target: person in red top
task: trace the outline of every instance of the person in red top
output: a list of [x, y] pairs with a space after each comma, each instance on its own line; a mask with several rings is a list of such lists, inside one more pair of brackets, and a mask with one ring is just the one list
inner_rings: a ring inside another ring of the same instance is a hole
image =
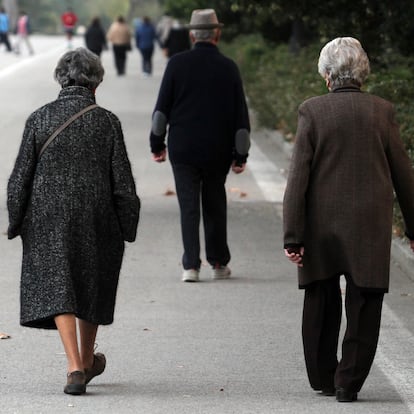
[[71, 40], [74, 33], [74, 29], [78, 19], [77, 15], [75, 14], [71, 8], [68, 8], [66, 12], [64, 12], [61, 16], [61, 20], [68, 42], [68, 47], [71, 48], [72, 44], [71, 45]]

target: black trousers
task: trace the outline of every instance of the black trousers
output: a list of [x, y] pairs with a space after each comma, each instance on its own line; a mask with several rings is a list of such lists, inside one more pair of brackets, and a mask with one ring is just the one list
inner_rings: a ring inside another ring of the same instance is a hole
[[142, 57], [142, 69], [143, 73], [151, 74], [152, 72], [152, 57], [154, 49], [155, 48], [150, 48], [148, 49], [140, 49], [140, 50]]
[[4, 32], [0, 32], [0, 44], [4, 43], [7, 50], [8, 51], [12, 51], [12, 49], [9, 41], [8, 34], [9, 33]]
[[118, 75], [122, 75], [125, 74], [126, 61], [127, 57], [127, 46], [125, 45], [113, 45], [113, 49], [115, 65], [117, 72]]
[[199, 269], [201, 264], [200, 253], [200, 240], [199, 231], [201, 214], [199, 209], [202, 209], [202, 213], [204, 229], [206, 254], [207, 261], [213, 266], [217, 264], [226, 265], [230, 260], [230, 254], [227, 242], [227, 203], [225, 185], [227, 174], [213, 169], [206, 169], [184, 164], [172, 164], [177, 194], [180, 210], [182, 236], [184, 251], [182, 262], [184, 269]]
[[342, 313], [342, 299], [340, 287], [340, 279], [337, 275], [331, 279], [314, 283], [305, 289], [302, 330], [305, 359], [310, 384], [314, 390], [336, 387], [341, 387], [353, 392], [359, 392], [367, 377], [373, 362], [376, 351], [379, 335], [382, 305], [384, 293], [364, 291], [353, 284], [352, 279], [348, 275], [345, 296], [345, 305], [347, 324], [342, 344], [342, 355], [339, 363], [337, 358], [338, 342]]

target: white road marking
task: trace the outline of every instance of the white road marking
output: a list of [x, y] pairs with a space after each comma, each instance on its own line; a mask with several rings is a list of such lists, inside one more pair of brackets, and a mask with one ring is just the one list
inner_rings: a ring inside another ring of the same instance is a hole
[[383, 305], [382, 320], [379, 342], [375, 363], [382, 371], [393, 385], [407, 406], [411, 413], [414, 413], [414, 338], [410, 331], [406, 328], [394, 312], [384, 303]]
[[280, 203], [283, 201], [283, 196], [286, 185], [286, 180], [279, 170], [259, 148], [252, 140], [247, 164], [256, 182], [262, 191], [263, 194], [266, 201]]
[[0, 70], [0, 79], [8, 76], [14, 74], [16, 70], [20, 70], [20, 69], [31, 65], [37, 61], [42, 60], [50, 56], [56, 55], [56, 53], [61, 52], [63, 53], [66, 49], [65, 50], [65, 45], [62, 44], [51, 49], [45, 52], [41, 52], [37, 54], [30, 56], [20, 58], [20, 60]]

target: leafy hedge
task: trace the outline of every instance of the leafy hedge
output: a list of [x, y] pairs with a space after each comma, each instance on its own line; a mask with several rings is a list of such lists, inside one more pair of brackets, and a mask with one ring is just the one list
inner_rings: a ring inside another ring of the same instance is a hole
[[[297, 54], [292, 54], [286, 44], [276, 45], [269, 45], [258, 35], [240, 36], [230, 44], [220, 45], [223, 52], [233, 58], [238, 64], [243, 78], [250, 107], [253, 111], [257, 122], [259, 126], [282, 131], [287, 140], [294, 140], [297, 117], [297, 108], [302, 101], [310, 97], [327, 93], [324, 81], [317, 72], [317, 63], [320, 50], [323, 44], [317, 43], [304, 48]], [[371, 74], [365, 87], [366, 91], [382, 97], [394, 103], [396, 110], [402, 138], [409, 154], [414, 163], [414, 112], [412, 108], [414, 100], [414, 60], [390, 52], [371, 64]], [[400, 212], [396, 203], [394, 222], [396, 234], [400, 234], [403, 226]]]

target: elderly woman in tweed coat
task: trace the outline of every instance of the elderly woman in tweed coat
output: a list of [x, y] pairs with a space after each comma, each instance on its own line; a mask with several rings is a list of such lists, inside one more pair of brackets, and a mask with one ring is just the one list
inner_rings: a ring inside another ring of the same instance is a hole
[[[21, 324], [28, 327], [58, 329], [68, 360], [68, 376], [64, 392], [71, 394], [83, 394], [86, 390], [86, 385], [93, 377], [102, 373], [105, 367], [105, 356], [101, 353], [94, 354], [94, 344], [98, 325], [112, 324], [118, 280], [124, 249], [124, 241], [135, 241], [140, 206], [119, 120], [114, 114], [99, 106], [84, 114], [69, 125], [52, 141], [40, 157], [39, 150], [51, 134], [71, 116], [95, 102], [95, 90], [102, 80], [104, 71], [98, 57], [83, 47], [63, 54], [55, 70], [55, 78], [62, 87], [57, 99], [36, 110], [27, 120], [20, 149], [8, 184], [9, 240], [20, 235], [23, 242], [23, 258], [21, 280]], [[80, 333], [81, 350], [77, 342], [77, 319]]]
[[[400, 136], [392, 104], [378, 97], [362, 92], [361, 87], [370, 71], [368, 56], [355, 38], [337, 38], [328, 43], [321, 51], [318, 66], [319, 72], [326, 82], [329, 91], [326, 95], [309, 99], [300, 106], [295, 146], [284, 201], [284, 243], [286, 256], [298, 266], [300, 288], [305, 289], [302, 330], [306, 366], [311, 386], [325, 395], [336, 395], [338, 402], [350, 402], [355, 400], [368, 374], [375, 355], [379, 332], [383, 295], [388, 291], [393, 200], [393, 187], [397, 196], [406, 224], [406, 234], [414, 248], [414, 178], [412, 166]], [[345, 275], [347, 283], [345, 300], [347, 325], [342, 345], [342, 359], [338, 362], [337, 349], [341, 318], [341, 293], [339, 281], [341, 275]]]

